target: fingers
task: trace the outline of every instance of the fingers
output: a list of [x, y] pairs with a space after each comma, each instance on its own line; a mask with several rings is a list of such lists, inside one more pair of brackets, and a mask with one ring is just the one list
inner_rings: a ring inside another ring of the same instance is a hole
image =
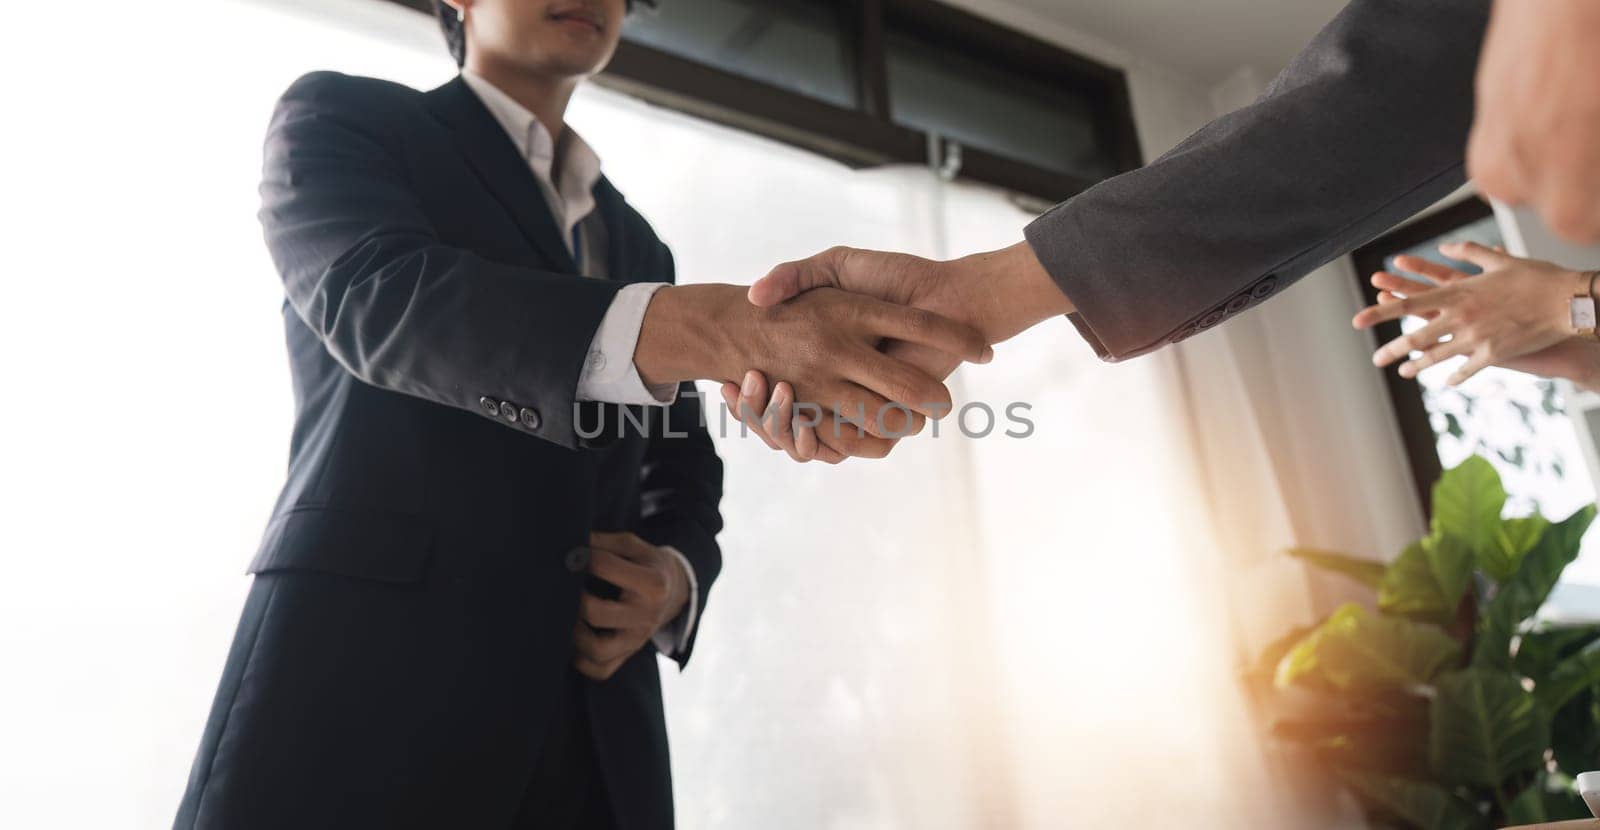
[[1446, 320], [1441, 319], [1431, 322], [1422, 328], [1396, 338], [1385, 344], [1374, 353], [1373, 360], [1374, 365], [1382, 367], [1407, 356], [1413, 351], [1424, 351], [1432, 347], [1444, 336], [1450, 333], [1450, 323]]
[[820, 407], [813, 404], [796, 404], [792, 426], [797, 452], [806, 459], [815, 459], [821, 446], [816, 434], [815, 427], [821, 416]]
[[1447, 384], [1453, 386], [1460, 385], [1477, 373], [1491, 364], [1492, 359], [1488, 347], [1481, 347], [1472, 353], [1471, 357], [1446, 380]]
[[1371, 306], [1359, 311], [1352, 320], [1352, 325], [1358, 329], [1366, 329], [1383, 322], [1400, 319], [1406, 316], [1419, 316], [1425, 312], [1438, 310], [1447, 303], [1452, 294], [1450, 289], [1442, 289], [1423, 293], [1419, 296], [1409, 296], [1396, 302]]
[[839, 287], [837, 267], [849, 254], [847, 248], [835, 247], [806, 259], [782, 263], [758, 280], [750, 287], [747, 296], [751, 303], [759, 307], [771, 306], [792, 298], [810, 289], [821, 287]]
[[775, 442], [795, 461], [803, 463], [811, 459], [799, 451], [793, 426], [795, 411], [794, 391], [788, 382], [779, 382], [775, 388], [771, 401], [763, 417], [763, 425], [769, 432]]
[[1370, 281], [1373, 286], [1392, 294], [1398, 294], [1402, 297], [1416, 296], [1435, 289], [1431, 284], [1409, 279], [1387, 271], [1378, 271], [1371, 276]]
[[1444, 255], [1457, 260], [1469, 262], [1487, 271], [1497, 269], [1514, 263], [1516, 259], [1505, 253], [1468, 240], [1442, 243], [1438, 248]]
[[[792, 426], [793, 455], [798, 455], [800, 459], [815, 460], [830, 464], [838, 464], [850, 456], [818, 438], [818, 427], [833, 416], [825, 414], [820, 406], [813, 402], [790, 403], [788, 417]], [[773, 419], [776, 413], [764, 399], [766, 379], [758, 372], [752, 371], [746, 374], [755, 378], [750, 396], [742, 396], [740, 387], [730, 383], [724, 383], [721, 390], [725, 404], [737, 420], [763, 440], [770, 448], [788, 450], [789, 446], [782, 446], [769, 432]], [[786, 389], [792, 402], [792, 387], [781, 381], [779, 388]]]
[[605, 680], [612, 676], [630, 656], [637, 651], [642, 642], [618, 634], [597, 632], [584, 622], [579, 621], [574, 628], [574, 667], [581, 674], [593, 680]]
[[608, 551], [635, 562], [649, 563], [654, 561], [658, 554], [655, 546], [631, 532], [609, 532], [595, 531], [590, 534], [590, 548]]
[[1457, 337], [1449, 341], [1439, 343], [1426, 349], [1418, 356], [1401, 365], [1398, 369], [1398, 374], [1408, 379], [1417, 377], [1421, 372], [1443, 361], [1472, 351], [1475, 345], [1464, 338]]
[[579, 618], [593, 628], [605, 630], [632, 630], [645, 628], [649, 622], [637, 607], [618, 601], [605, 599], [584, 591], [580, 596]]
[[724, 383], [722, 387], [722, 395], [729, 412], [733, 413], [735, 418], [746, 427], [747, 431], [752, 432], [771, 449], [779, 449], [778, 445], [767, 433], [761, 417], [766, 408], [767, 401], [765, 377], [759, 371], [752, 370], [746, 373], [742, 387], [729, 383]]
[[976, 328], [926, 310], [884, 302], [874, 302], [864, 306], [864, 310], [885, 337], [931, 347], [973, 363], [989, 363], [993, 357], [993, 351], [986, 339]]
[[1394, 258], [1394, 265], [1397, 269], [1426, 277], [1436, 285], [1442, 285], [1468, 278], [1467, 274], [1442, 263], [1421, 257], [1408, 255], [1399, 255]]
[[947, 387], [910, 364], [874, 350], [863, 349], [838, 361], [839, 368], [844, 377], [857, 386], [840, 391], [836, 399], [828, 401], [844, 414], [866, 424], [872, 433], [881, 437], [903, 437], [920, 431], [925, 416], [941, 417], [952, 410], [952, 397]]
[[667, 588], [659, 571], [640, 564], [636, 561], [614, 551], [596, 547], [592, 550], [589, 570], [592, 575], [621, 589], [625, 598], [631, 594], [655, 600], [665, 595]]
[[[914, 405], [899, 403], [864, 386], [852, 385], [834, 403], [834, 413], [846, 425], [857, 425], [869, 435], [887, 439], [897, 439], [920, 433], [927, 420], [919, 411], [925, 409], [945, 413], [949, 408], [939, 409], [939, 403]], [[869, 381], [873, 377], [867, 373]]]

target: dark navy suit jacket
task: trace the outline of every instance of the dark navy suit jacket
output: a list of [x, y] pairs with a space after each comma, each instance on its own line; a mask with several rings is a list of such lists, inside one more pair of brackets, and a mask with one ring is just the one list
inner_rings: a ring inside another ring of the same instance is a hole
[[[184, 827], [509, 827], [571, 671], [571, 643], [591, 530], [628, 530], [684, 553], [696, 570], [702, 610], [719, 569], [721, 471], [690, 383], [673, 406], [636, 409], [642, 431], [611, 405], [577, 404], [573, 398], [593, 333], [623, 280], [672, 281], [672, 256], [645, 222], [603, 178], [594, 191], [607, 232], [609, 280], [580, 277], [534, 179], [503, 130], [459, 78], [427, 94], [379, 80], [316, 72], [297, 81], [278, 103], [267, 138], [260, 219], [287, 296], [284, 313], [296, 408], [288, 478], [250, 570], [257, 575], [177, 822]], [[671, 826], [670, 776], [655, 651], [647, 646], [605, 683], [582, 683], [597, 758], [623, 828]]]

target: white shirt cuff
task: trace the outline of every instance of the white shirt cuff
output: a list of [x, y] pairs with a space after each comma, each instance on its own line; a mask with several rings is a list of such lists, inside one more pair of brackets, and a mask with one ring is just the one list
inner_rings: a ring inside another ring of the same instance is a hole
[[697, 622], [698, 608], [698, 586], [695, 572], [690, 562], [680, 551], [670, 546], [661, 547], [671, 553], [683, 568], [688, 584], [688, 598], [684, 611], [676, 618], [658, 629], [652, 636], [652, 641], [660, 654], [670, 657], [674, 657], [685, 649]]
[[639, 375], [633, 359], [645, 313], [654, 293], [667, 283], [633, 283], [619, 289], [592, 339], [575, 394], [578, 400], [618, 404], [665, 406], [676, 402], [678, 385], [670, 383], [647, 386]]

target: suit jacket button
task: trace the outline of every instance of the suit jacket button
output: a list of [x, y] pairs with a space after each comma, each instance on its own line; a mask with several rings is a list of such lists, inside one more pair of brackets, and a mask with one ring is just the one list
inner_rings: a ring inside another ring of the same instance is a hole
[[567, 552], [564, 562], [566, 568], [569, 572], [576, 573], [584, 572], [588, 568], [592, 555], [587, 547], [576, 547]]
[[484, 396], [479, 398], [479, 402], [485, 413], [492, 417], [498, 417], [500, 414], [500, 406], [499, 402], [492, 398]]
[[1256, 299], [1261, 299], [1272, 293], [1276, 286], [1277, 281], [1275, 277], [1269, 276], [1260, 281], [1252, 288], [1251, 295]]
[[501, 415], [508, 423], [515, 424], [518, 420], [518, 415], [517, 408], [512, 404], [508, 402], [501, 407]]
[[537, 411], [528, 407], [523, 407], [520, 412], [521, 420], [524, 425], [530, 429], [538, 429], [541, 424], [541, 419]]

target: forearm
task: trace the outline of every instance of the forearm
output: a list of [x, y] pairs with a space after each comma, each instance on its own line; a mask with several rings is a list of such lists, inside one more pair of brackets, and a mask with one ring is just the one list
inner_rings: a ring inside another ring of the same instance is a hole
[[1574, 337], [1569, 356], [1553, 368], [1552, 376], [1566, 379], [1582, 390], [1593, 393], [1600, 393], [1600, 342], [1590, 337]]
[[[1481, 0], [1353, 0], [1270, 85], [1259, 100], [1211, 123], [1144, 168], [1108, 179], [1050, 211], [1025, 230], [1039, 257], [1076, 306], [1075, 322], [1104, 358], [1130, 358], [1206, 330], [1282, 292], [1290, 283], [1446, 195], [1464, 180], [1462, 146], [1472, 115], [1472, 77], [1487, 8]], [[1350, 132], [1351, 122], [1385, 125], [1383, 131]]]
[[287, 296], [300, 318], [331, 355], [352, 375], [373, 386], [472, 411], [567, 447], [579, 443], [572, 422], [574, 395], [589, 339], [615, 294], [617, 284], [502, 265], [419, 236], [394, 235], [367, 240], [322, 266], [314, 257], [280, 259]]

